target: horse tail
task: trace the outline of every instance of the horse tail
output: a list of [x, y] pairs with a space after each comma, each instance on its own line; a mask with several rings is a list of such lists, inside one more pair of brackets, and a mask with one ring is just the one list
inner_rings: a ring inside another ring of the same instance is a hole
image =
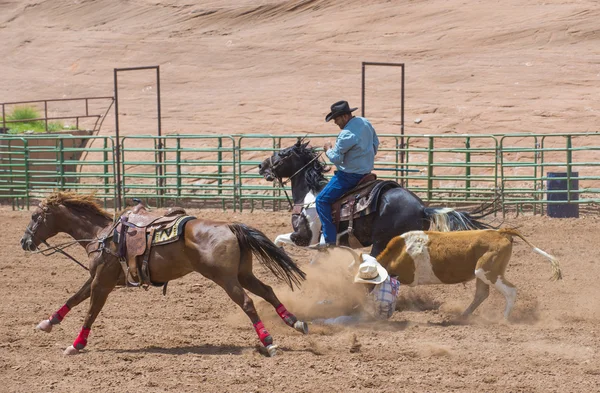
[[558, 260], [553, 256], [538, 248], [531, 243], [517, 230], [513, 228], [504, 228], [497, 230], [500, 234], [519, 237], [521, 239], [528, 245], [532, 248], [534, 252], [541, 255], [550, 260], [553, 272], [552, 280], [554, 281], [562, 279], [562, 273], [559, 264]]
[[489, 202], [484, 203], [470, 211], [457, 211], [451, 208], [425, 208], [425, 217], [430, 223], [429, 230], [445, 232], [467, 230], [494, 229], [498, 229], [502, 223], [495, 226], [483, 222], [482, 219], [496, 213], [501, 209], [500, 196]]
[[236, 235], [240, 247], [242, 251], [249, 250], [255, 255], [262, 264], [266, 267], [279, 279], [286, 282], [293, 291], [295, 285], [299, 288], [302, 281], [306, 279], [306, 275], [288, 255], [282, 248], [278, 247], [260, 231], [256, 229], [240, 223], [228, 224], [229, 229]]
[[498, 229], [479, 220], [468, 212], [463, 212], [450, 208], [432, 208], [428, 207], [424, 209], [425, 218], [430, 222], [428, 230], [435, 231], [445, 232], [467, 230], [490, 229]]

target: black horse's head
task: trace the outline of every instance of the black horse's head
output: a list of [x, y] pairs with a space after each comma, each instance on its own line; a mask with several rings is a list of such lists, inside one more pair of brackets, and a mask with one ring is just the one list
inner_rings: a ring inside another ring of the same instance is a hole
[[267, 181], [272, 181], [276, 179], [289, 178], [291, 177], [311, 161], [315, 156], [314, 150], [308, 146], [310, 142], [304, 142], [299, 138], [297, 142], [292, 146], [273, 153], [274, 154], [258, 165], [259, 170], [259, 174], [263, 176]]

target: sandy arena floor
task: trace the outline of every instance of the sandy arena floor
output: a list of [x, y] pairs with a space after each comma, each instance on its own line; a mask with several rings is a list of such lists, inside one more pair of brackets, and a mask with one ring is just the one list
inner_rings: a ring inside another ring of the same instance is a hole
[[[600, 69], [598, 50], [600, 6], [593, 0], [506, 0], [500, 3], [453, 0], [400, 1], [378, 0], [126, 0], [0, 0], [0, 38], [3, 61], [0, 65], [0, 102], [114, 95], [114, 68], [160, 65], [163, 134], [225, 135], [258, 133], [322, 135], [337, 132], [336, 126], [322, 121], [332, 102], [346, 98], [352, 106], [361, 106], [361, 61], [406, 63], [406, 134], [413, 135], [598, 132]], [[600, 377], [600, 268], [597, 258], [600, 216], [576, 220], [523, 217], [505, 224], [519, 226], [532, 242], [561, 260], [565, 280], [550, 283], [550, 264], [518, 240], [506, 275], [520, 290], [511, 323], [502, 322], [503, 297], [494, 290], [467, 325], [454, 322], [474, 296], [474, 284], [403, 289], [398, 311], [389, 323], [351, 328], [311, 326], [311, 335], [303, 336], [284, 325], [270, 307], [257, 299], [260, 314], [282, 350], [278, 356], [266, 359], [256, 349], [259, 342], [246, 315], [214, 284], [195, 273], [170, 284], [166, 298], [160, 290], [118, 289], [110, 296], [92, 331], [86, 352], [76, 357], [63, 357], [62, 350], [73, 342], [82, 325], [87, 303], [75, 308], [50, 335], [33, 329], [58, 308], [84, 283], [87, 272], [62, 256], [43, 257], [22, 252], [19, 242], [29, 215], [0, 205], [0, 222], [7, 231], [0, 241], [0, 392], [327, 392], [600, 392]], [[257, 275], [273, 286], [288, 308], [306, 320], [343, 312], [352, 291], [337, 267], [349, 262], [343, 254], [317, 268], [309, 265], [310, 254], [293, 248], [288, 251], [309, 275], [302, 291], [292, 293], [270, 277], [268, 271], [257, 265]], [[119, 80], [120, 136], [156, 134], [156, 84], [153, 71], [122, 74]], [[400, 128], [400, 75], [397, 68], [368, 68], [365, 111], [379, 133], [397, 133]], [[198, 216], [249, 223], [272, 237], [291, 228], [286, 213], [201, 211]], [[81, 102], [50, 105], [50, 116], [82, 114]], [[100, 136], [115, 135], [115, 120], [112, 110], [105, 118]], [[579, 162], [597, 161], [597, 150], [577, 152]], [[330, 306], [316, 305], [323, 298], [334, 301]], [[581, 143], [587, 146], [597, 144], [592, 138]], [[593, 166], [581, 169], [592, 176]], [[92, 114], [105, 111], [92, 106]], [[82, 259], [84, 250], [73, 250]]]
[[[560, 259], [565, 280], [551, 283], [549, 263], [517, 239], [507, 276], [520, 290], [510, 324], [501, 320], [504, 300], [493, 288], [490, 296], [466, 325], [455, 322], [457, 316], [470, 302], [474, 293], [474, 282], [463, 285], [402, 288], [398, 309], [390, 322], [358, 327], [327, 327], [312, 325], [310, 334], [305, 337], [285, 326], [265, 302], [255, 299], [262, 317], [282, 350], [275, 358], [266, 358], [257, 351], [258, 340], [248, 319], [218, 286], [196, 273], [170, 283], [166, 298], [157, 287], [147, 291], [125, 287], [113, 291], [93, 328], [86, 351], [78, 356], [64, 357], [61, 352], [77, 337], [88, 302], [77, 307], [49, 334], [34, 330], [36, 324], [56, 310], [85, 280], [86, 272], [62, 256], [40, 257], [23, 252], [18, 244], [30, 213], [11, 211], [5, 207], [0, 210], [2, 226], [11, 229], [3, 239], [0, 254], [0, 273], [2, 278], [0, 314], [4, 322], [0, 327], [0, 382], [3, 392], [248, 392], [320, 392], [343, 391], [380, 392], [418, 391], [441, 392], [596, 392], [600, 383], [599, 347], [600, 287], [597, 283], [600, 271], [595, 252], [599, 232], [597, 217], [576, 220], [527, 217], [505, 223], [519, 226], [529, 240]], [[293, 293], [274, 281], [263, 267], [255, 266], [259, 277], [275, 287], [278, 295], [296, 315], [306, 319], [337, 314], [351, 291], [331, 266], [347, 263], [343, 253], [319, 268], [308, 264], [311, 255], [293, 247], [289, 252], [309, 274], [302, 291]], [[251, 223], [272, 238], [288, 228], [288, 217], [285, 213], [201, 211], [199, 216]], [[318, 306], [318, 299], [333, 300], [330, 306]], [[73, 253], [83, 259], [84, 251], [75, 249]]]

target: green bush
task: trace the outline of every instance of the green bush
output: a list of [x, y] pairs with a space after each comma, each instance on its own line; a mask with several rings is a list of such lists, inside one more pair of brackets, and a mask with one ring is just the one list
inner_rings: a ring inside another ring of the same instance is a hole
[[[24, 107], [16, 107], [11, 113], [6, 116], [6, 121], [18, 121], [18, 123], [7, 123], [6, 126], [8, 129], [7, 133], [12, 134], [20, 134], [28, 131], [32, 131], [35, 133], [42, 133], [46, 132], [45, 121], [39, 120], [35, 120], [43, 117], [36, 108], [22, 106]], [[72, 126], [65, 128], [62, 122], [58, 121], [48, 122], [48, 131], [51, 132], [61, 131], [67, 129], [75, 129], [77, 128]], [[0, 117], [0, 122], [3, 120]]]

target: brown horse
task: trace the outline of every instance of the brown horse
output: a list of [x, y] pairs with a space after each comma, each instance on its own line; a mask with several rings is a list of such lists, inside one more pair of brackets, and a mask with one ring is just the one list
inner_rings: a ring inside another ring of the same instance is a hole
[[[276, 353], [277, 347], [259, 317], [251, 299], [245, 292], [244, 288], [270, 303], [285, 323], [304, 334], [308, 333], [307, 323], [300, 321], [281, 304], [271, 287], [258, 280], [253, 273], [252, 262], [253, 253], [277, 278], [287, 282], [292, 289], [294, 285], [299, 286], [306, 276], [284, 251], [275, 245], [260, 231], [239, 223], [231, 224], [194, 218], [185, 225], [184, 235], [176, 242], [151, 248], [149, 269], [152, 281], [165, 283], [196, 271], [221, 286], [235, 303], [239, 305], [251, 320], [262, 344], [271, 357]], [[88, 251], [90, 277], [77, 293], [70, 297], [62, 307], [48, 319], [41, 322], [37, 328], [49, 333], [54, 325], [60, 323], [69, 311], [90, 296], [90, 304], [82, 329], [74, 343], [65, 350], [65, 354], [76, 354], [87, 345], [87, 340], [91, 327], [102, 308], [109, 294], [118, 283], [125, 283], [125, 275], [117, 257], [116, 246], [112, 239], [113, 216], [101, 208], [93, 196], [64, 192], [51, 194], [34, 211], [20, 243], [25, 251], [34, 251], [43, 242], [59, 233], [67, 233]]]

